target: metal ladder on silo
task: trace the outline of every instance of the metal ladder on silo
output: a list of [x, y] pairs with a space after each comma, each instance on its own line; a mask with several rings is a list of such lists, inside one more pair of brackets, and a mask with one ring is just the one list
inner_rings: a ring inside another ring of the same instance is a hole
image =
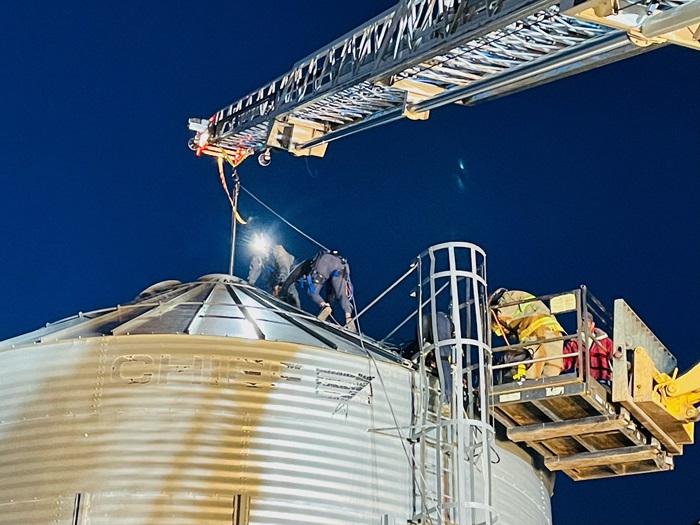
[[[492, 525], [496, 520], [496, 514], [491, 502], [491, 448], [494, 432], [489, 422], [488, 400], [491, 380], [489, 335], [485, 304], [486, 300], [485, 257], [482, 250], [473, 244], [453, 242], [433, 246], [418, 258], [420, 280], [418, 289], [419, 327], [426, 306], [433, 322], [432, 333], [438, 334], [435, 318], [440, 304], [445, 304], [445, 298], [438, 296], [447, 289], [449, 311], [454, 327], [453, 337], [446, 339], [435, 336], [434, 341], [423, 348], [420, 360], [420, 381], [416, 394], [417, 404], [415, 430], [411, 440], [414, 444], [414, 479], [415, 509], [413, 522], [440, 525]], [[425, 357], [428, 352], [449, 344], [452, 349], [453, 392], [449, 404], [449, 414], [443, 415], [439, 397], [425, 369]], [[464, 251], [468, 253], [469, 268], [459, 268], [457, 254]], [[482, 265], [476, 263], [476, 253], [481, 255]], [[465, 394], [461, 377], [469, 386]], [[429, 294], [423, 294], [424, 285], [429, 287]], [[466, 358], [466, 367], [462, 366], [462, 353]], [[476, 376], [479, 389], [472, 388]]]

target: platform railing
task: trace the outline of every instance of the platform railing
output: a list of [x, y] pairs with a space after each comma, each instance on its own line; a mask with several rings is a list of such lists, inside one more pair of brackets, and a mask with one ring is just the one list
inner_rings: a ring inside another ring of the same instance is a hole
[[[491, 367], [495, 374], [494, 381], [499, 386], [510, 382], [510, 370], [519, 365], [528, 368], [536, 363], [546, 363], [570, 357], [575, 365], [574, 369], [562, 369], [560, 376], [552, 376], [545, 378], [529, 379], [513, 385], [512, 389], [535, 387], [540, 383], [536, 379], [556, 380], [552, 377], [567, 378], [571, 381], [587, 382], [591, 380], [591, 364], [588, 350], [589, 342], [593, 340], [593, 335], [587, 321], [589, 317], [594, 321], [596, 327], [602, 327], [608, 336], [612, 337], [613, 318], [598, 299], [593, 296], [584, 285], [577, 289], [533, 297], [525, 300], [499, 304], [501, 308], [539, 301], [549, 305], [550, 314], [561, 324], [565, 331], [559, 335], [550, 336], [522, 342], [509, 342], [506, 335], [501, 337], [505, 344], [493, 348], [492, 350], [496, 363]], [[577, 342], [577, 352], [563, 352], [542, 357], [531, 357], [516, 361], [502, 362], [507, 355], [529, 350], [545, 343], [562, 341], [565, 349], [567, 342], [573, 340]], [[489, 321], [494, 322], [493, 311]]]

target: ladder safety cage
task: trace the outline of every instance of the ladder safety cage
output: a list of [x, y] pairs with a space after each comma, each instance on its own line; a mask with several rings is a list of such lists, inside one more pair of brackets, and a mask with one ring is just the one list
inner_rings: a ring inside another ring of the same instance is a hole
[[[355, 315], [355, 319], [366, 314], [392, 291], [395, 299], [390, 304], [392, 314], [401, 309], [401, 300], [408, 306], [415, 304], [408, 315], [379, 342], [382, 346], [395, 347], [418, 372], [415, 377], [413, 419], [404, 437], [410, 447], [413, 472], [414, 503], [412, 523], [473, 525], [478, 524], [491, 525], [497, 521], [497, 513], [492, 504], [491, 464], [497, 456], [493, 451], [495, 433], [489, 405], [492, 373], [487, 302], [486, 257], [482, 249], [468, 242], [447, 242], [432, 246], [412, 260], [406, 272]], [[447, 320], [450, 328], [445, 330]]]
[[[419, 351], [418, 362], [422, 383], [417, 392], [415, 431], [413, 437], [417, 474], [414, 478], [417, 485], [416, 492], [414, 521], [444, 524], [493, 524], [498, 518], [492, 505], [491, 474], [492, 448], [495, 434], [488, 407], [491, 375], [491, 355], [489, 345], [486, 300], [487, 294], [485, 254], [477, 245], [461, 242], [450, 242], [432, 246], [416, 259], [418, 281], [416, 289]], [[439, 389], [432, 388], [426, 360], [430, 358], [439, 377]], [[450, 324], [450, 330], [444, 330], [447, 318]]]

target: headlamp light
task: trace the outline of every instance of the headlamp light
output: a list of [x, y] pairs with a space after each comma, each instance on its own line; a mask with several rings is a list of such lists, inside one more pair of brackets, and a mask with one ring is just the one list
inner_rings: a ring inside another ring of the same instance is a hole
[[266, 238], [263, 234], [256, 234], [252, 240], [252, 248], [254, 252], [263, 255], [267, 255], [269, 251], [269, 244]]

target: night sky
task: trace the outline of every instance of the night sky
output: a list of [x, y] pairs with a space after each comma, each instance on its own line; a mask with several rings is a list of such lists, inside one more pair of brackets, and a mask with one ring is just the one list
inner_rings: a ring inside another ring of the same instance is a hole
[[[437, 109], [426, 122], [401, 121], [331, 143], [324, 158], [295, 158], [278, 152], [266, 170], [250, 159], [238, 170], [244, 186], [293, 223], [325, 245], [339, 250], [350, 260], [358, 306], [364, 306], [403, 273], [410, 259], [432, 244], [449, 240], [471, 241], [486, 249], [490, 289], [502, 286], [546, 294], [586, 285], [605, 305], [622, 296], [677, 357], [682, 371], [700, 360], [698, 333], [700, 274], [700, 52], [669, 46], [635, 58], [471, 108], [454, 105]], [[211, 158], [197, 158], [187, 147], [189, 117], [205, 117], [287, 71], [293, 63], [395, 3], [387, 0], [289, 2], [3, 2], [0, 23], [0, 90], [1, 144], [0, 240], [1, 340], [76, 313], [127, 302], [149, 285], [165, 279], [193, 280], [204, 274], [228, 271], [230, 209]], [[688, 447], [672, 472], [575, 483], [559, 475], [553, 505], [555, 525], [599, 523], [690, 525], [700, 518], [700, 446]], [[253, 220], [241, 235], [265, 228], [300, 259], [314, 254], [316, 247], [277, 220], [244, 194], [240, 212]], [[362, 328], [379, 339], [405, 315], [399, 309], [391, 319], [368, 315]], [[248, 260], [242, 244], [234, 273], [245, 276]]]

